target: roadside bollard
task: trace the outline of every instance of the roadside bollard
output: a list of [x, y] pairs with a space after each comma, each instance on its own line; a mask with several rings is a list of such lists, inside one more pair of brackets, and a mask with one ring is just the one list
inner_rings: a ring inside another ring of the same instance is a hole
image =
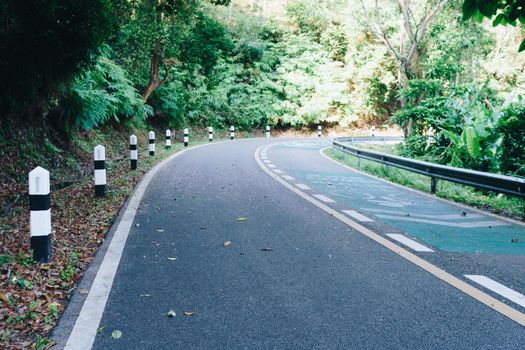
[[150, 156], [154, 156], [155, 154], [155, 133], [152, 131], [150, 131], [149, 134], [149, 154]]
[[208, 127], [208, 138], [209, 142], [212, 142], [213, 140], [213, 127]]
[[105, 195], [106, 185], [106, 179], [105, 158], [106, 160], [105, 151], [105, 147], [101, 145], [97, 145], [94, 149], [94, 171], [95, 193], [95, 197], [102, 197]]
[[185, 128], [184, 130], [184, 134], [183, 138], [184, 146], [187, 147], [189, 143], [189, 132], [188, 128]]
[[230, 140], [233, 140], [235, 137], [235, 128], [236, 127], [232, 126], [230, 128]]
[[322, 128], [320, 124], [317, 129], [317, 133], [318, 137], [321, 137], [322, 135]]
[[130, 138], [130, 154], [131, 170], [133, 170], [137, 169], [137, 161], [138, 157], [137, 144], [137, 138], [135, 135], [131, 135]]
[[170, 147], [171, 149], [171, 132], [168, 128], [166, 131], [165, 142], [165, 148], [169, 149]]
[[265, 132], [266, 138], [270, 138], [270, 126], [267, 125], [266, 127], [266, 131]]
[[50, 180], [49, 171], [43, 168], [38, 166], [29, 173], [29, 190], [30, 212], [30, 230], [31, 240], [30, 245], [33, 252], [33, 261], [46, 263], [50, 261], [51, 255], [51, 221], [50, 198]]
[[375, 137], [376, 127], [374, 126], [372, 126], [371, 131], [371, 136], [374, 137]]

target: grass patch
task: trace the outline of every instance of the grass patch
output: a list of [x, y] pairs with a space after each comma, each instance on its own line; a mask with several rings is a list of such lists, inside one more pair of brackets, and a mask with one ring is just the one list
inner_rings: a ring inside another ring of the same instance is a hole
[[[523, 220], [525, 210], [523, 200], [514, 197], [477, 190], [471, 187], [466, 186], [438, 179], [437, 186], [436, 196], [504, 216], [518, 220]], [[410, 172], [405, 170], [363, 159], [359, 162], [358, 158], [335, 149], [326, 149], [325, 154], [333, 159], [353, 168], [357, 169], [370, 174], [407, 187], [430, 193], [430, 177]], [[389, 152], [383, 147], [381, 147], [382, 151]]]

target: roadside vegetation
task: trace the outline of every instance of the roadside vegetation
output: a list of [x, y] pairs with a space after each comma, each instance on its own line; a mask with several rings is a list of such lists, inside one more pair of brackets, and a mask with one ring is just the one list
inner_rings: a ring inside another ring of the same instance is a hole
[[[176, 131], [177, 140], [183, 128], [199, 131], [211, 126], [224, 134], [231, 124], [246, 135], [265, 126], [292, 133], [311, 133], [318, 125], [348, 132], [384, 125], [401, 129], [407, 139], [397, 154], [443, 164], [525, 177], [525, 104], [523, 100], [525, 77], [524, 35], [521, 26], [525, 19], [517, 3], [507, 4], [501, 1], [443, 0], [377, 1], [307, 0], [272, 1], [258, 0], [45, 0], [34, 2], [7, 0], [0, 3], [0, 156], [3, 161], [0, 171], [0, 348], [46, 348], [48, 335], [81, 274], [128, 194], [147, 168], [170, 153], [161, 148], [154, 159], [141, 153], [139, 170], [127, 172], [128, 137], [131, 132], [139, 135], [139, 144], [146, 145], [146, 132], [154, 128], [160, 140], [166, 128]], [[29, 260], [27, 173], [38, 165], [51, 171], [55, 252], [53, 263], [39, 266]], [[484, 208], [490, 203], [494, 211], [516, 217], [522, 214], [522, 204], [517, 200], [464, 189], [440, 181], [437, 194]], [[110, 190], [108, 197], [96, 203], [91, 194], [92, 148], [99, 143], [107, 147]], [[389, 176], [426, 190], [428, 182], [392, 169]], [[379, 176], [384, 168], [364, 163], [364, 168]]]

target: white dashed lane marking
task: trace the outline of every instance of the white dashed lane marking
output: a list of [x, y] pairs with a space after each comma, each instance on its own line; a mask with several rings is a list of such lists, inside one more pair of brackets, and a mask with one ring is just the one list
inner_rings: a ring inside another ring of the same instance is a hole
[[294, 178], [288, 175], [284, 175], [282, 176], [285, 180], [289, 180], [290, 181], [294, 180]]
[[310, 190], [311, 188], [304, 184], [300, 183], [296, 184], [297, 187], [303, 190]]
[[274, 172], [280, 174], [281, 174], [283, 173], [284, 172], [278, 169], [273, 169]]
[[275, 168], [275, 165], [271, 164], [268, 164], [268, 167], [273, 168]]
[[500, 221], [487, 221], [465, 222], [459, 222], [441, 221], [433, 220], [421, 219], [406, 217], [400, 217], [389, 215], [375, 214], [379, 218], [386, 219], [390, 219], [402, 221], [407, 221], [431, 224], [445, 226], [467, 228], [472, 228], [483, 227], [508, 225], [508, 223]]
[[265, 163], [270, 163], [272, 162], [268, 160], [264, 160]]
[[389, 237], [397, 241], [414, 250], [414, 251], [423, 252], [433, 252], [435, 251], [401, 234], [385, 234]]
[[361, 214], [354, 210], [342, 210], [342, 212], [362, 222], [373, 222], [375, 221]]
[[522, 294], [499, 283], [485, 276], [481, 275], [465, 275], [465, 277], [500, 295], [517, 304], [525, 308], [525, 295]]
[[320, 194], [313, 194], [313, 198], [314, 197], [326, 203], [335, 203], [335, 201], [328, 197], [324, 195]]

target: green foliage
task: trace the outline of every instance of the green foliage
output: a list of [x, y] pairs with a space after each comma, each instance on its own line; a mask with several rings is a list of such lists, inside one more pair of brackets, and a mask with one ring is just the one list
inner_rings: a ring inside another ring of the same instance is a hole
[[122, 118], [135, 118], [142, 121], [146, 115], [152, 115], [152, 108], [145, 105], [140, 95], [126, 76], [126, 72], [122, 68], [109, 58], [107, 52], [103, 52], [97, 59], [93, 67], [82, 72], [74, 79], [73, 83], [66, 96], [63, 104], [67, 118], [86, 130], [102, 125], [111, 119], [117, 122]]
[[498, 153], [501, 163], [501, 171], [507, 173], [525, 176], [525, 133], [523, 132], [525, 129], [525, 106], [521, 104], [514, 104], [504, 110], [500, 119], [498, 120], [497, 131], [502, 137], [501, 147], [498, 148]]
[[48, 98], [55, 93], [58, 86], [78, 72], [83, 67], [90, 63], [92, 56], [114, 27], [113, 23], [112, 8], [109, 0], [73, 0], [69, 1], [51, 0], [26, 1], [6, 0], [0, 6], [0, 21], [2, 25], [0, 29], [0, 85], [0, 107], [4, 114], [11, 114], [16, 120], [28, 115], [38, 119], [43, 117], [38, 114], [48, 103]]

